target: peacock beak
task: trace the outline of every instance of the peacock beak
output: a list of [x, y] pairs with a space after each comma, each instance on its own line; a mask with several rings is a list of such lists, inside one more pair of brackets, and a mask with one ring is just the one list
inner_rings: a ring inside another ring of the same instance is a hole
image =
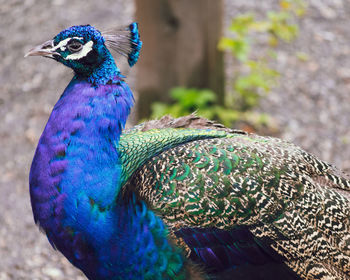
[[49, 40], [40, 45], [37, 46], [32, 49], [27, 53], [26, 53], [24, 57], [33, 56], [42, 56], [52, 58], [54, 58], [54, 55], [60, 55], [57, 51], [56, 53], [56, 48], [54, 47], [53, 40]]

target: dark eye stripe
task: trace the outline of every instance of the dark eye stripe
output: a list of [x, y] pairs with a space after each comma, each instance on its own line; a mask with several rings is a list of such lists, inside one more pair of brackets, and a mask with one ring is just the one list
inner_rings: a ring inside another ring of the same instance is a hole
[[69, 40], [67, 44], [68, 45], [76, 43], [82, 44], [82, 42], [80, 40], [73, 38]]

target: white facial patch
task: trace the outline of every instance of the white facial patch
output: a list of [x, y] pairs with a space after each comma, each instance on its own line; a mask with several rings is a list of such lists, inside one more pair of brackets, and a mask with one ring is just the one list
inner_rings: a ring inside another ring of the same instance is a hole
[[78, 52], [69, 55], [64, 59], [69, 60], [76, 60], [80, 59], [84, 57], [92, 50], [93, 42], [94, 41], [90, 41], [83, 45], [82, 49]]
[[58, 49], [62, 50], [60, 51], [64, 51], [66, 50], [66, 46], [68, 42], [72, 39], [82, 40], [84, 38], [80, 37], [74, 37], [72, 38], [67, 38], [61, 41], [56, 45], [58, 46], [53, 47], [52, 50], [54, 51]]

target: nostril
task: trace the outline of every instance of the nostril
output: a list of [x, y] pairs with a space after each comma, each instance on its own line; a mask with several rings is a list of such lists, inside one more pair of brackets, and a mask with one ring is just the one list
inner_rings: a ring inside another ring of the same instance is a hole
[[42, 49], [50, 49], [54, 46], [52, 41], [51, 40], [46, 42], [42, 45]]

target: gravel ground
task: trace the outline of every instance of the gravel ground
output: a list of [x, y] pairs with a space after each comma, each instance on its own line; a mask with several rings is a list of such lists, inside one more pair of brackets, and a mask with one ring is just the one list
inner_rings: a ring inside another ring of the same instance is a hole
[[[59, 254], [51, 248], [44, 235], [40, 233], [33, 223], [28, 192], [28, 175], [30, 164], [38, 139], [53, 106], [72, 76], [70, 71], [54, 62], [37, 58], [23, 59], [23, 54], [34, 45], [50, 38], [64, 28], [74, 24], [84, 24], [89, 23], [103, 29], [129, 23], [132, 19], [134, 11], [133, 1], [123, 0], [108, 0], [92, 1], [60, 0], [47, 1], [32, 0], [20, 1], [0, 0], [0, 117], [1, 121], [0, 132], [1, 145], [0, 154], [0, 187], [5, 196], [0, 196], [0, 280], [11, 279], [85, 279], [80, 272], [76, 270]], [[300, 22], [300, 37], [289, 45], [282, 45], [277, 56], [277, 67], [282, 74], [281, 85], [265, 99], [260, 110], [269, 113], [282, 128], [282, 138], [292, 141], [325, 160], [336, 165], [349, 173], [350, 169], [350, 57], [350, 2], [346, 0], [309, 0], [308, 14]], [[276, 0], [262, 1], [226, 0], [227, 25], [230, 17], [242, 12], [253, 11], [260, 15], [277, 4]], [[306, 62], [299, 61], [294, 54], [298, 51], [306, 53], [309, 58]], [[132, 86], [135, 79], [131, 76], [128, 80]]]

